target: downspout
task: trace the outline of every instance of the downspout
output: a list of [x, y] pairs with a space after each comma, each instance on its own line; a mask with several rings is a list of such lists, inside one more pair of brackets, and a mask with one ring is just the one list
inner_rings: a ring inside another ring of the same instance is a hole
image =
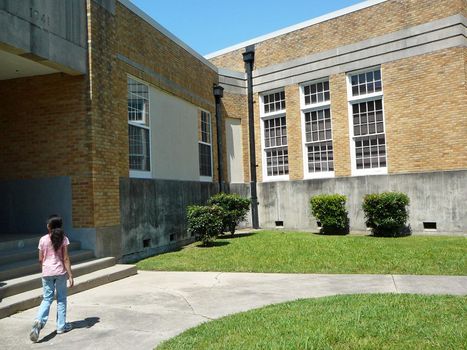
[[250, 166], [250, 185], [251, 201], [252, 223], [253, 228], [259, 228], [258, 210], [257, 191], [256, 158], [255, 149], [254, 115], [253, 98], [253, 87], [252, 74], [254, 62], [255, 50], [254, 45], [248, 46], [243, 54], [243, 59], [245, 63], [245, 67], [247, 76], [248, 108], [249, 142]]
[[217, 146], [218, 174], [219, 188], [219, 192], [225, 192], [225, 184], [223, 176], [223, 159], [222, 154], [223, 150], [222, 145], [222, 122], [221, 99], [223, 96], [223, 92], [224, 88], [218, 84], [214, 84], [213, 89], [213, 93], [215, 97], [215, 107], [216, 119], [217, 141]]

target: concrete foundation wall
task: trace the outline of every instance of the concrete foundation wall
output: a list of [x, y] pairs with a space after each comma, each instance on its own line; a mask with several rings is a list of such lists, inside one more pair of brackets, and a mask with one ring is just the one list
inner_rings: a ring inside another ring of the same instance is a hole
[[66, 228], [70, 228], [71, 224], [71, 181], [70, 177], [52, 177], [52, 178], [0, 181], [0, 234], [3, 233], [39, 234], [47, 232], [46, 225], [46, 219], [51, 214], [57, 213], [63, 216]]
[[191, 242], [192, 238], [186, 233], [186, 206], [193, 204], [205, 204], [208, 198], [218, 191], [218, 184], [186, 181], [160, 180], [149, 179], [120, 178], [121, 233], [122, 261], [128, 262], [156, 254]]
[[67, 235], [71, 240], [80, 241], [82, 249], [87, 249], [94, 250], [97, 256], [105, 256], [112, 255], [108, 253], [109, 248], [102, 248], [108, 245], [107, 242], [99, 245], [100, 241], [96, 242], [96, 228], [77, 228], [73, 226], [72, 201], [72, 179], [67, 176], [54, 177], [35, 179], [28, 179], [0, 181], [0, 234], [33, 234], [38, 235], [47, 233], [46, 224], [47, 217], [52, 214], [58, 214], [62, 216], [64, 223], [64, 228]]
[[406, 193], [410, 198], [409, 212], [410, 216], [409, 223], [414, 233], [424, 231], [423, 222], [437, 222], [437, 234], [447, 233], [451, 234], [467, 232], [467, 207], [465, 203], [467, 196], [467, 171], [455, 171], [357, 177], [294, 181], [274, 182], [258, 184], [259, 216], [261, 228], [272, 228], [276, 226], [276, 221], [283, 221], [284, 228], [291, 229], [318, 230], [316, 220], [310, 216], [309, 203], [310, 196], [327, 193], [337, 193], [346, 195], [351, 231], [362, 231], [366, 230], [364, 215], [362, 208], [362, 201], [365, 194], [389, 191], [398, 191]]

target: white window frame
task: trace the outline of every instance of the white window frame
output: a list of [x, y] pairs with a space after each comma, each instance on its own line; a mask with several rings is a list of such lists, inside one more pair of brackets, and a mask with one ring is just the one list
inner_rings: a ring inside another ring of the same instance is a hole
[[[264, 121], [266, 120], [284, 117], [286, 118], [286, 127], [288, 126], [287, 122], [286, 111], [287, 107], [278, 111], [271, 112], [267, 113], [264, 112], [264, 96], [270, 95], [279, 92], [284, 92], [284, 99], [286, 102], [285, 91], [284, 87], [279, 89], [271, 90], [266, 92], [262, 92], [259, 97], [260, 103], [260, 124], [261, 142], [262, 172], [263, 178], [263, 182], [281, 181], [285, 181], [289, 180], [290, 168], [290, 161], [288, 164], [289, 170], [289, 174], [283, 175], [269, 176], [267, 173], [267, 161], [265, 144], [264, 129]], [[289, 150], [288, 145], [289, 137], [287, 128], [287, 151]], [[278, 148], [282, 148], [285, 146], [280, 146]], [[288, 157], [289, 160], [289, 154]]]
[[[348, 115], [349, 135], [351, 163], [351, 172], [352, 176], [383, 175], [388, 173], [388, 149], [387, 134], [384, 101], [384, 83], [383, 74], [381, 66], [374, 66], [369, 68], [348, 72], [346, 75], [348, 106]], [[353, 104], [372, 101], [381, 99], [382, 103], [383, 117], [383, 122], [385, 142], [385, 148], [386, 166], [384, 167], [364, 169], [357, 169], [356, 162], [356, 152], [353, 119]], [[351, 77], [358, 74], [371, 72], [376, 70], [380, 70], [381, 78], [381, 91], [357, 96], [352, 96], [352, 90]]]
[[[315, 142], [306, 142], [306, 126], [305, 115], [306, 113], [330, 108], [329, 109], [331, 113], [331, 92], [329, 101], [325, 101], [317, 103], [305, 104], [305, 95], [304, 88], [309, 85], [316, 84], [322, 82], [330, 82], [329, 77], [306, 82], [301, 84], [300, 85], [300, 100], [301, 118], [302, 140], [303, 162], [303, 173], [304, 179], [309, 179], [330, 178], [335, 177], [335, 171], [309, 172], [308, 157], [308, 146]], [[335, 168], [335, 155], [334, 144], [333, 142], [334, 138], [332, 120], [332, 112], [331, 114], [331, 141], [333, 145], [333, 158], [334, 170]]]
[[[128, 124], [140, 128], [149, 130], [149, 153], [150, 151], [149, 158], [149, 170], [146, 171], [129, 169], [129, 176], [132, 178], [152, 178], [152, 171], [153, 167], [152, 160], [152, 144], [151, 117], [150, 113], [151, 107], [151, 95], [150, 91], [151, 89], [150, 85], [146, 82], [131, 75], [127, 75], [127, 82], [128, 78], [138, 82], [148, 87], [148, 119], [146, 124], [144, 120], [142, 121], [132, 121], [128, 119], [128, 111], [127, 114], [127, 118]], [[128, 98], [128, 82], [127, 84], [127, 100]]]
[[[198, 145], [201, 144], [208, 145], [210, 146], [211, 154], [211, 176], [202, 176], [200, 173], [200, 178], [199, 178], [201, 182], [213, 182], [214, 169], [213, 164], [213, 143], [212, 122], [212, 116], [210, 112], [205, 110], [201, 109], [199, 113], [199, 125], [200, 129], [199, 132], [201, 136], [201, 140], [198, 140]], [[210, 142], [212, 143], [209, 143], [202, 141], [202, 116], [203, 112], [207, 114], [209, 118], [209, 134]], [[198, 147], [198, 158], [199, 156], [199, 145]], [[201, 167], [201, 164], [199, 164], [199, 167]]]

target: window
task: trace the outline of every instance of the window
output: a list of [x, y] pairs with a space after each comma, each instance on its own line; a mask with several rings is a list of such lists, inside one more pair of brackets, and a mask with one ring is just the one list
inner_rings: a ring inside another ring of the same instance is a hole
[[206, 180], [212, 181], [212, 145], [211, 138], [212, 140], [211, 129], [211, 115], [207, 112], [201, 110], [200, 125], [200, 129], [199, 152], [199, 164], [200, 176]]
[[330, 106], [330, 96], [329, 81], [325, 80], [305, 84], [301, 86], [301, 91], [302, 95], [301, 102], [304, 146], [304, 159], [308, 160], [304, 164], [304, 170], [305, 178], [325, 177], [334, 176], [334, 164], [332, 134], [332, 126]]
[[287, 179], [289, 171], [288, 158], [287, 133], [285, 91], [279, 91], [262, 96], [261, 121], [263, 152], [263, 173], [265, 179]]
[[383, 174], [387, 172], [386, 144], [385, 133], [383, 101], [383, 91], [381, 69], [377, 68], [368, 71], [349, 74], [349, 91], [348, 91], [350, 110], [350, 127], [352, 159], [352, 166], [353, 174]]
[[150, 138], [149, 115], [149, 89], [147, 85], [128, 77], [127, 82], [128, 120], [129, 150], [129, 167], [131, 171], [150, 172]]

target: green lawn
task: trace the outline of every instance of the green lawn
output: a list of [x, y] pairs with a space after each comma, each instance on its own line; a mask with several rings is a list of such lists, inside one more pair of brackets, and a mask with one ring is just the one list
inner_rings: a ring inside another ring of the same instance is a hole
[[182, 349], [192, 350], [245, 349], [285, 350], [310, 349], [438, 349], [467, 349], [467, 297], [404, 295], [377, 294], [371, 295], [337, 296], [324, 298], [303, 300], [281, 304], [230, 316], [198, 326], [160, 345], [157, 350]]
[[178, 251], [160, 255], [137, 262], [137, 268], [144, 270], [189, 271], [258, 272], [293, 273], [315, 273], [404, 274], [467, 275], [466, 259], [467, 255], [467, 240], [463, 237], [421, 236], [412, 236], [400, 238], [381, 238], [351, 235], [345, 236], [325, 236], [307, 233], [271, 231], [260, 231], [249, 236], [218, 239], [212, 247], [201, 247], [199, 242], [189, 245]]

